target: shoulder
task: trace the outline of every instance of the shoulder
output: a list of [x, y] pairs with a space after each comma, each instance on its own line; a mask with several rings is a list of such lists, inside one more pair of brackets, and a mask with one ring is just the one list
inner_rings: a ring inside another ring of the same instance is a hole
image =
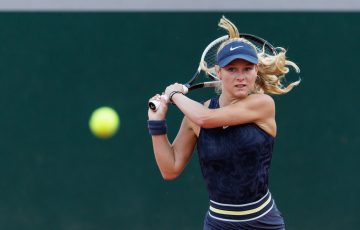
[[253, 114], [254, 120], [255, 121], [257, 121], [270, 118], [275, 117], [275, 104], [274, 99], [270, 96], [266, 94], [252, 94], [250, 95], [244, 99], [237, 102], [235, 107], [240, 111], [241, 110], [243, 114], [245, 112], [249, 114]]
[[258, 115], [256, 120], [255, 118], [254, 122], [255, 124], [265, 131], [265, 132], [274, 137], [276, 136], [276, 132], [277, 128], [276, 129], [275, 112], [275, 104], [274, 99], [270, 96], [266, 94], [253, 94], [248, 96], [248, 99], [252, 101], [251, 105], [253, 110], [256, 110]]
[[256, 94], [251, 94], [247, 97], [252, 100], [256, 100], [261, 101], [265, 103], [274, 103], [274, 100], [270, 95], [262, 93], [254, 93]]
[[250, 94], [246, 99], [247, 102], [249, 106], [258, 108], [262, 108], [275, 109], [275, 103], [274, 99], [270, 96], [266, 94]]

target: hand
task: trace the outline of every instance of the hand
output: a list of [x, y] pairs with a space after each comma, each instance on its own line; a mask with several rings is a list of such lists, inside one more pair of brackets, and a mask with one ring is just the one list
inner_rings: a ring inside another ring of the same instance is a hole
[[182, 92], [184, 94], [188, 93], [184, 91], [184, 87], [183, 85], [178, 83], [174, 83], [174, 84], [168, 86], [165, 91], [165, 95], [167, 95], [169, 97], [172, 92], [177, 91]]
[[160, 103], [158, 109], [155, 111], [154, 111], [149, 108], [148, 110], [148, 114], [149, 120], [163, 120], [166, 118], [166, 114], [168, 109], [168, 99], [167, 101], [165, 95], [156, 94], [156, 95], [149, 99], [149, 101], [152, 100], [159, 101]]

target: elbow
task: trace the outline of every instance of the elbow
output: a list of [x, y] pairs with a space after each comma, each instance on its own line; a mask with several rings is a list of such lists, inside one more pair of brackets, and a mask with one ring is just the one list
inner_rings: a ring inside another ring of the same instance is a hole
[[172, 169], [170, 170], [160, 170], [162, 177], [164, 180], [168, 181], [176, 179], [181, 173], [181, 171], [176, 170]]
[[212, 120], [210, 119], [208, 118], [210, 117], [201, 117], [199, 118], [195, 121], [193, 122], [197, 125], [203, 128], [214, 128], [214, 124]]
[[199, 114], [195, 115], [193, 122], [197, 125], [203, 128], [211, 128], [212, 126], [212, 121], [210, 111], [207, 111], [202, 114]]
[[208, 121], [207, 119], [206, 121], [202, 121], [200, 127], [205, 128], [212, 128], [216, 127], [213, 123]]
[[178, 175], [174, 173], [161, 173], [164, 180], [169, 181], [176, 179], [179, 175]]
[[205, 120], [201, 117], [196, 117], [193, 122], [197, 125], [201, 127], [204, 127], [204, 124], [206, 124]]

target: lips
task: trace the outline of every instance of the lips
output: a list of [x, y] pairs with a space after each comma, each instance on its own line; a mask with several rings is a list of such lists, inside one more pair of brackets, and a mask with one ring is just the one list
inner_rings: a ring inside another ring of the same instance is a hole
[[235, 87], [238, 88], [242, 88], [246, 87], [246, 84], [236, 84]]

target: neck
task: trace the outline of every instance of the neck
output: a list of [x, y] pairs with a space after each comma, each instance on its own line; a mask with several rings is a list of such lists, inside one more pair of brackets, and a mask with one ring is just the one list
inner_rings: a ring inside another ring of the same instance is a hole
[[223, 107], [228, 105], [231, 104], [235, 103], [240, 100], [239, 98], [235, 98], [231, 97], [230, 96], [225, 94], [226, 93], [221, 93], [221, 95], [219, 97], [219, 107]]

